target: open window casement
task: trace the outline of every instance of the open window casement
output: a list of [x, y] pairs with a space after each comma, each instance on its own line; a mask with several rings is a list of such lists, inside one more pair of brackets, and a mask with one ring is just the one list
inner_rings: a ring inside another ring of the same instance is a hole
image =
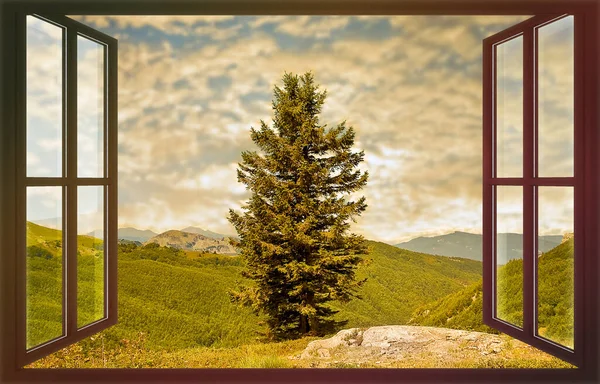
[[[583, 277], [585, 196], [583, 187], [585, 181], [583, 107], [583, 17], [569, 14], [536, 16], [486, 39], [483, 43], [483, 104], [484, 129], [483, 158], [484, 320], [487, 325], [575, 365], [581, 365], [583, 354]], [[522, 256], [514, 259], [514, 249], [523, 249]]]
[[17, 175], [16, 233], [17, 237], [17, 294], [16, 319], [17, 364], [23, 366], [115, 324], [117, 320], [116, 268], [117, 259], [117, 40], [64, 16], [20, 14], [17, 21]]

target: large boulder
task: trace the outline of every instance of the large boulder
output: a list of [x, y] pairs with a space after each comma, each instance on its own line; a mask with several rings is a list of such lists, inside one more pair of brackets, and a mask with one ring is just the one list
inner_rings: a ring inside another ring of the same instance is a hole
[[391, 325], [371, 327], [365, 330], [354, 328], [340, 331], [334, 337], [310, 342], [301, 355], [301, 359], [314, 358], [349, 357], [353, 360], [362, 360], [375, 356], [384, 356], [390, 359], [400, 359], [418, 354], [428, 354], [443, 357], [456, 352], [458, 347], [476, 351], [481, 355], [487, 355], [501, 352], [505, 341], [500, 336], [486, 333], [442, 328], [418, 326]]

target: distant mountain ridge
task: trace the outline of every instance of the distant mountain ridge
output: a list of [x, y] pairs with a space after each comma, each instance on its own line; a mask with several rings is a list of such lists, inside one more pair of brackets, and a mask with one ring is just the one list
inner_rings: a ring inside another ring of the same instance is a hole
[[155, 243], [164, 246], [172, 247], [180, 249], [206, 252], [220, 254], [236, 254], [237, 252], [235, 248], [225, 239], [221, 239], [211, 238], [201, 234], [174, 230], [169, 230], [153, 237], [146, 241], [145, 244]]
[[[158, 234], [150, 230], [141, 230], [131, 227], [125, 227], [123, 228], [118, 228], [118, 239], [126, 240], [135, 241], [143, 243]], [[87, 234], [88, 236], [99, 237], [103, 237], [103, 230], [96, 230], [98, 231], [93, 231]]]
[[[159, 233], [149, 230], [142, 230], [132, 227], [123, 227], [118, 229], [118, 240], [127, 240], [135, 242], [145, 243], [150, 239], [158, 235]], [[181, 232], [199, 234], [209, 238], [221, 240], [228, 237], [234, 237], [192, 226], [181, 229]], [[96, 230], [86, 234], [89, 236], [103, 238], [103, 230]], [[44, 226], [44, 223], [40, 224]]]
[[215, 232], [198, 227], [192, 226], [190, 226], [179, 230], [183, 232], [199, 234], [210, 238], [218, 239], [222, 239], [228, 237], [234, 237]]
[[[438, 236], [428, 237], [418, 237], [407, 242], [400, 243], [395, 245], [397, 247], [417, 252], [425, 253], [443, 256], [461, 257], [479, 261], [482, 261], [482, 235], [464, 232], [456, 231], [452, 233]], [[504, 264], [510, 260], [522, 258], [523, 251], [522, 240], [522, 235], [513, 233], [500, 233], [498, 243], [500, 251], [498, 255], [500, 257], [499, 264]], [[563, 238], [563, 235], [550, 235], [546, 236], [541, 236], [538, 241], [539, 251], [546, 252], [560, 244]]]

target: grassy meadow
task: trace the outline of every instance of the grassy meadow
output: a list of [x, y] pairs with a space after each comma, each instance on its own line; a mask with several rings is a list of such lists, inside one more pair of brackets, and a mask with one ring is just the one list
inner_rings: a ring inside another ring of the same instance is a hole
[[[241, 283], [249, 284], [240, 276], [245, 264], [239, 256], [227, 256], [180, 250], [151, 244], [146, 246], [124, 243], [119, 245], [118, 273], [119, 307], [118, 324], [34, 363], [28, 367], [257, 367], [261, 368], [314, 366], [315, 362], [289, 359], [301, 352], [313, 338], [276, 342], [268, 340], [262, 317], [231, 303], [227, 292]], [[360, 297], [347, 303], [335, 303], [331, 306], [338, 311], [335, 319], [348, 321], [344, 328], [409, 323], [488, 331], [481, 321], [480, 287], [481, 263], [472, 260], [422, 254], [404, 250], [383, 243], [368, 242], [369, 250], [365, 264], [358, 269], [358, 279], [368, 278], [358, 293]], [[28, 346], [34, 346], [61, 334], [61, 261], [60, 232], [28, 223]], [[101, 262], [102, 244], [89, 236], [79, 236], [79, 288], [88, 299], [78, 301], [80, 325], [97, 318], [102, 286]], [[531, 356], [524, 359], [523, 367], [560, 366], [560, 360]], [[462, 312], [447, 321], [449, 311]], [[548, 325], [548, 335], [556, 331], [554, 325]], [[474, 305], [463, 305], [466, 296]], [[414, 362], [403, 366], [419, 366]], [[480, 364], [473, 360], [470, 366]]]

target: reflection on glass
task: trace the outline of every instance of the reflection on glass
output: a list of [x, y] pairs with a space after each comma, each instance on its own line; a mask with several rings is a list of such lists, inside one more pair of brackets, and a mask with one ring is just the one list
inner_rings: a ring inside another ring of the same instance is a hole
[[63, 335], [63, 265], [62, 210], [62, 187], [28, 187], [26, 199], [27, 208], [26, 249], [26, 347], [29, 349], [57, 338]]
[[537, 267], [538, 284], [537, 329], [538, 335], [573, 349], [574, 337], [574, 196], [572, 187], [538, 187], [538, 239], [545, 235], [545, 238], [554, 237], [554, 247], [545, 252], [538, 252]]
[[62, 143], [63, 105], [62, 99], [63, 91], [63, 72], [62, 68], [63, 52], [63, 29], [54, 25], [32, 16], [26, 16], [26, 23], [26, 134], [26, 146], [27, 158], [26, 172], [28, 177], [62, 177]]
[[105, 275], [104, 244], [104, 186], [79, 186], [78, 191], [78, 234], [77, 271], [77, 301], [78, 305], [77, 324], [78, 328], [88, 325], [105, 317], [104, 309], [105, 305], [104, 298]]
[[573, 176], [574, 168], [574, 41], [574, 21], [571, 15], [538, 29], [538, 148], [539, 154], [538, 173], [539, 177], [566, 177]]
[[499, 319], [519, 327], [523, 327], [523, 238], [522, 234], [523, 222], [523, 196], [522, 187], [510, 186], [496, 186], [497, 201], [496, 226], [497, 227], [496, 240], [496, 317]]
[[77, 94], [78, 116], [78, 176], [83, 177], [101, 177], [105, 174], [103, 164], [104, 158], [104, 151], [103, 147], [104, 139], [104, 46], [79, 35], [77, 39], [78, 59], [78, 83]]
[[496, 165], [497, 177], [521, 177], [523, 169], [522, 157], [523, 151], [523, 40], [520, 36], [496, 46], [496, 80], [497, 84], [496, 97], [496, 148], [497, 152]]

